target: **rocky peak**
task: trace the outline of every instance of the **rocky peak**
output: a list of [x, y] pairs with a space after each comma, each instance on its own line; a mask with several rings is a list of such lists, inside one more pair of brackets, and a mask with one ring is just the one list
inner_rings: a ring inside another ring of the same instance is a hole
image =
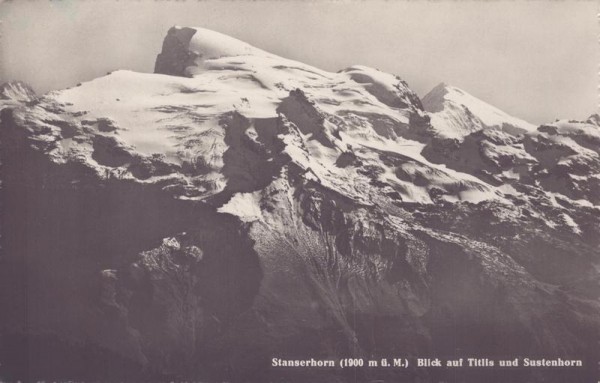
[[24, 102], [31, 101], [37, 97], [35, 92], [29, 85], [24, 82], [20, 81], [10, 81], [3, 83], [0, 87], [0, 99], [4, 100], [8, 100], [19, 101]]
[[600, 126], [600, 115], [596, 113], [596, 114], [591, 115], [587, 120], [586, 122], [592, 124], [597, 125], [595, 126]]
[[160, 74], [165, 74], [179, 76], [184, 76], [186, 68], [193, 64], [194, 55], [190, 52], [189, 48], [190, 40], [196, 32], [196, 29], [188, 28], [172, 27], [169, 31], [163, 42], [162, 51], [158, 55], [156, 59], [154, 72]]
[[436, 86], [427, 93], [422, 99], [422, 104], [425, 110], [425, 111], [433, 113], [442, 111], [444, 107], [445, 96], [448, 92], [448, 85], [443, 82]]

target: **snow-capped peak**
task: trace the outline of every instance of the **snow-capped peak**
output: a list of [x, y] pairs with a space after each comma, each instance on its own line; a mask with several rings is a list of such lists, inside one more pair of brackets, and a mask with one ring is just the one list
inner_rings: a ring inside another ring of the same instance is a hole
[[224, 57], [251, 56], [273, 57], [269, 53], [254, 47], [242, 41], [215, 31], [198, 27], [186, 27], [174, 26], [169, 31], [163, 43], [162, 51], [157, 58], [155, 68], [156, 73], [184, 76], [190, 76], [199, 69], [201, 70], [205, 61]]
[[[333, 73], [268, 53], [236, 39], [201, 28], [172, 27], [156, 60], [156, 75], [122, 70], [66, 90], [51, 92], [35, 110], [23, 110], [22, 121], [40, 120], [41, 138], [59, 163], [85, 158], [91, 168], [103, 177], [129, 178], [145, 182], [178, 182], [171, 188], [177, 197], [201, 200], [228, 198], [230, 202], [223, 212], [249, 206], [248, 219], [254, 219], [254, 194], [277, 175], [283, 163], [302, 170], [309, 179], [361, 203], [372, 204], [372, 194], [381, 190], [406, 203], [431, 204], [438, 200], [476, 202], [503, 198], [503, 191], [458, 167], [452, 169], [426, 153], [431, 131], [428, 119], [416, 94], [397, 76], [364, 66], [355, 66]], [[443, 85], [424, 100], [433, 102], [437, 97], [440, 108], [431, 115], [452, 122], [435, 126], [441, 132], [460, 137], [488, 125], [489, 115], [496, 116], [501, 125], [522, 123], [458, 89]], [[70, 122], [66, 129], [62, 123], [47, 123], [65, 119]], [[118, 153], [118, 159], [107, 158], [107, 153]], [[232, 193], [243, 193], [232, 200]]]
[[440, 136], [460, 139], [469, 134], [486, 128], [497, 127], [513, 133], [521, 133], [535, 130], [535, 126], [521, 119], [514, 117], [487, 103], [456, 87], [441, 83], [432, 89], [428, 94], [423, 97], [422, 102], [425, 109], [430, 115], [432, 125]]
[[[231, 37], [201, 28], [173, 27], [166, 36], [156, 62], [155, 75], [120, 70], [73, 88], [48, 94], [47, 100], [64, 106], [65, 112], [75, 117], [73, 129], [89, 138], [88, 145], [72, 146], [69, 140], [62, 140], [56, 151], [58, 158], [70, 157], [75, 150], [100, 172], [119, 172], [119, 177], [139, 175], [126, 156], [141, 156], [149, 166], [160, 163], [161, 171], [143, 172], [144, 183], [168, 175], [181, 176], [186, 181], [185, 197], [202, 199], [224, 192], [254, 192], [256, 185], [248, 186], [248, 180], [239, 182], [235, 179], [247, 178], [247, 167], [258, 169], [280, 160], [276, 155], [285, 148], [285, 157], [323, 183], [354, 198], [368, 200], [361, 188], [374, 178], [391, 177], [384, 185], [395, 185], [394, 168], [384, 169], [379, 163], [378, 152], [396, 152], [404, 157], [409, 156], [419, 163], [427, 161], [419, 154], [423, 146], [418, 140], [429, 125], [417, 95], [397, 76], [363, 66], [356, 66], [334, 73], [271, 54]], [[242, 143], [270, 158], [254, 163], [248, 157], [256, 154], [241, 153], [234, 168], [243, 167], [239, 177], [230, 172], [232, 155]], [[94, 153], [100, 147], [96, 138], [124, 154], [116, 169]], [[414, 188], [407, 184], [403, 198], [407, 201], [431, 201], [426, 187]], [[349, 166], [340, 174], [344, 156], [363, 157], [359, 152], [363, 146], [367, 157], [357, 160], [357, 164], [377, 167], [377, 171], [362, 170]], [[265, 133], [273, 131], [278, 133], [265, 144]], [[270, 148], [273, 139], [279, 143], [277, 148]], [[447, 176], [444, 180], [454, 182], [455, 177]], [[239, 130], [246, 139], [233, 134]]]

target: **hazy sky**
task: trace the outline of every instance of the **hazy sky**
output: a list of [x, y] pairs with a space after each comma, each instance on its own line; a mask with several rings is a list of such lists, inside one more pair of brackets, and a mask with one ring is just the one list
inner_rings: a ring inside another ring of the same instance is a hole
[[120, 68], [151, 73], [165, 33], [173, 25], [200, 26], [231, 35], [270, 52], [332, 71], [356, 64], [366, 65], [399, 75], [421, 96], [441, 81], [459, 87], [519, 117], [538, 123], [564, 118], [583, 119], [597, 111], [598, 101], [598, 3], [591, 1], [458, 2], [394, 1], [198, 1], [57, 1], [42, 0], [38, 1], [10, 1], [0, 4], [1, 33], [0, 50], [0, 81], [21, 79], [29, 83], [40, 93], [73, 85]]

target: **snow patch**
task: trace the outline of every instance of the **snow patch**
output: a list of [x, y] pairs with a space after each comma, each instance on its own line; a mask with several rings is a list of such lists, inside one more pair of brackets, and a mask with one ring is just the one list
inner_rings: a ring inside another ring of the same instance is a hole
[[577, 234], [581, 234], [582, 232], [579, 226], [574, 220], [573, 218], [565, 213], [561, 213], [561, 217], [565, 224], [573, 233]]
[[254, 192], [252, 193], [237, 193], [224, 205], [216, 210], [220, 213], [224, 213], [233, 215], [239, 217], [242, 222], [251, 222], [264, 219], [263, 218], [260, 206], [260, 201], [261, 197], [260, 192]]

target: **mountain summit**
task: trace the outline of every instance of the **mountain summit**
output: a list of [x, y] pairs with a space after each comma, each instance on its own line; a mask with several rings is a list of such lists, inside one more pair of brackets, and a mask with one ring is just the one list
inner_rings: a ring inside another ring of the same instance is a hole
[[[2, 171], [2, 266], [0, 272], [0, 377], [9, 381], [24, 380], [300, 382], [412, 381], [533, 382], [590, 381], [596, 374], [599, 317], [600, 182], [600, 136], [595, 117], [586, 122], [560, 121], [535, 128], [455, 88], [440, 85], [421, 101], [399, 76], [358, 65], [333, 73], [271, 54], [232, 38], [203, 28], [173, 27], [165, 38], [153, 74], [120, 70], [72, 88], [51, 92], [27, 102], [16, 102], [2, 109], [0, 135]], [[483, 369], [435, 371], [416, 367], [415, 358], [444, 358], [580, 358], [586, 367], [574, 369], [509, 369], [500, 376]], [[410, 360], [408, 369], [342, 369], [280, 368], [271, 359], [303, 360], [377, 359], [403, 356]]]
[[440, 136], [452, 138], [461, 138], [476, 131], [492, 127], [497, 127], [519, 134], [535, 130], [535, 126], [523, 120], [513, 117], [458, 88], [441, 83], [423, 97], [423, 106], [430, 116], [432, 125]]
[[170, 29], [163, 43], [162, 51], [157, 57], [155, 67], [155, 73], [160, 73], [181, 76], [190, 76], [196, 70], [201, 70], [204, 62], [211, 59], [217, 59], [223, 57], [248, 56], [249, 55], [265, 57], [270, 57], [271, 55], [246, 43], [231, 37], [208, 29], [200, 28], [178, 27], [176, 26]]

